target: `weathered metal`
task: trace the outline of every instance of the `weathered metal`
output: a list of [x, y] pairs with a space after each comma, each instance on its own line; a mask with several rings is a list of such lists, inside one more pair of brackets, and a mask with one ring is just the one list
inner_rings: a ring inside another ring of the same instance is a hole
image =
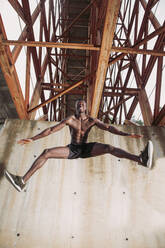
[[[160, 24], [159, 19], [155, 10], [160, 7], [158, 1], [152, 0], [127, 0], [113, 1], [107, 0], [103, 1], [99, 0], [81, 0], [77, 1], [71, 0], [63, 0], [59, 1], [47, 0], [41, 0], [35, 3], [31, 12], [31, 2], [28, 0], [23, 1], [9, 0], [8, 2], [24, 24], [22, 31], [19, 36], [18, 40], [9, 39], [3, 35], [1, 45], [7, 52], [9, 45], [15, 44], [12, 54], [8, 54], [10, 63], [15, 66], [17, 59], [20, 54], [22, 47], [30, 46], [26, 51], [25, 59], [26, 63], [25, 76], [25, 96], [22, 98], [17, 98], [20, 106], [25, 103], [24, 118], [35, 119], [37, 112], [39, 115], [38, 106], [42, 106], [40, 115], [47, 116], [47, 120], [60, 120], [68, 115], [73, 114], [74, 104], [77, 99], [82, 98], [86, 100], [89, 112], [105, 121], [109, 122], [109, 118], [113, 123], [123, 123], [125, 119], [129, 120], [135, 115], [137, 115], [137, 106], [142, 116], [142, 120], [145, 125], [162, 125], [164, 117], [162, 94], [163, 69], [165, 53], [163, 49], [165, 33], [165, 23]], [[55, 92], [59, 92], [63, 85], [67, 84], [71, 87], [77, 82], [82, 80], [89, 74], [91, 75], [77, 91], [70, 91], [58, 97]], [[133, 82], [133, 87], [141, 90], [131, 98], [129, 100], [126, 95]], [[148, 89], [155, 69], [156, 75], [156, 80], [153, 80], [153, 92], [151, 101]], [[40, 84], [50, 81], [49, 93]], [[108, 22], [106, 18], [110, 14], [109, 19], [112, 26], [108, 31]], [[115, 5], [118, 10], [113, 23], [112, 18], [115, 11]], [[34, 109], [36, 110], [28, 114], [27, 113], [28, 108], [30, 110]], [[111, 87], [111, 92], [107, 91], [107, 87]], [[121, 91], [117, 90], [120, 86], [124, 89]], [[35, 71], [32, 82], [33, 67]], [[15, 85], [19, 84], [16, 79]], [[109, 10], [113, 10], [111, 15]], [[49, 103], [46, 100], [51, 99]], [[111, 39], [110, 43], [107, 39]]]

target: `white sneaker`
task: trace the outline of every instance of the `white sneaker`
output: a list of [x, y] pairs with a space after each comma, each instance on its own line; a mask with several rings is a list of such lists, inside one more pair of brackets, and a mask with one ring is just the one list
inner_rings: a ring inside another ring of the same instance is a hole
[[14, 175], [10, 173], [6, 170], [5, 171], [5, 175], [7, 179], [19, 192], [22, 191], [22, 190], [25, 186], [26, 185], [22, 177], [15, 175]]

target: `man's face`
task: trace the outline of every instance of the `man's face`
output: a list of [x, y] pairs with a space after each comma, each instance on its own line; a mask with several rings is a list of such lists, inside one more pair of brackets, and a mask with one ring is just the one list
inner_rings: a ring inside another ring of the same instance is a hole
[[76, 112], [79, 113], [85, 113], [86, 109], [86, 102], [83, 100], [79, 100], [81, 101], [77, 101], [76, 104]]

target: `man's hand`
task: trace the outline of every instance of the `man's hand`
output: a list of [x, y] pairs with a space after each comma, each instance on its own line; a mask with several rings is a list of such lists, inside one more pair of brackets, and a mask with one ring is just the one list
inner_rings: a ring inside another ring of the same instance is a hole
[[33, 141], [31, 138], [26, 138], [28, 139], [22, 139], [17, 142], [17, 143], [22, 145], [30, 143]]
[[133, 134], [131, 134], [127, 137], [136, 138], [142, 138], [143, 136], [144, 135], [140, 135], [132, 133]]

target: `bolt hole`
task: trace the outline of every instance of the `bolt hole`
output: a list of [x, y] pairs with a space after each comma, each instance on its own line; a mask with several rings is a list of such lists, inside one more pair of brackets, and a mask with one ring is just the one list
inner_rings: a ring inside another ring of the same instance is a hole
[[17, 233], [17, 237], [21, 236], [20, 235], [20, 233]]

